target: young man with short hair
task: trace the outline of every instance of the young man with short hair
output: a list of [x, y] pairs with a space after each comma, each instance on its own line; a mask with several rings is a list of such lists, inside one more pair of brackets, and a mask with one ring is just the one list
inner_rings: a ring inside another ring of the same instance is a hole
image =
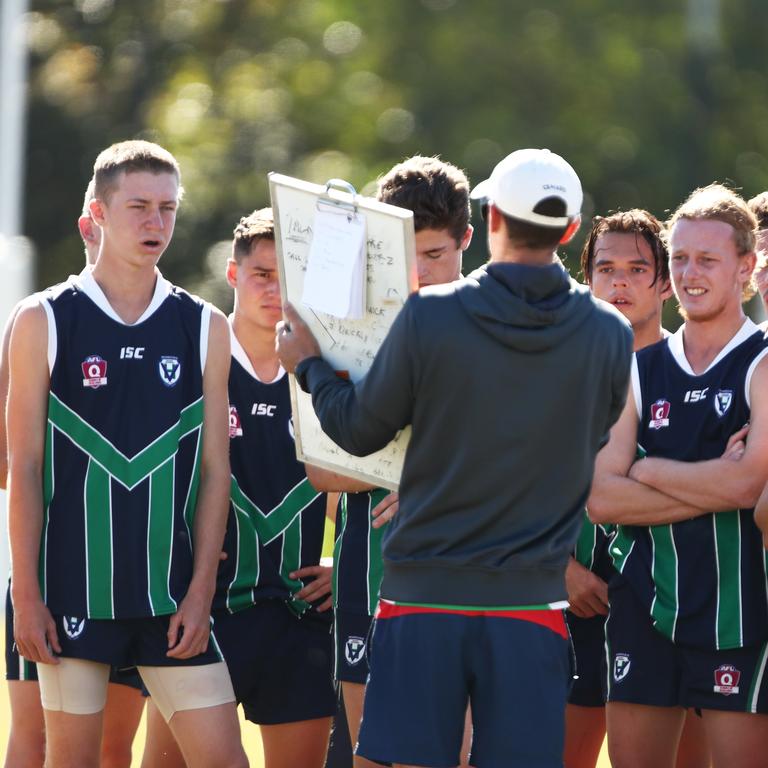
[[[237, 701], [242, 704], [246, 719], [260, 726], [266, 768], [323, 768], [332, 721], [336, 708], [333, 674], [330, 598], [331, 569], [319, 566], [323, 541], [326, 497], [314, 488], [309, 478], [324, 471], [302, 465], [296, 458], [288, 379], [277, 358], [274, 342], [275, 326], [282, 316], [272, 209], [264, 208], [242, 218], [234, 230], [232, 254], [226, 265], [226, 277], [236, 296], [230, 320], [232, 358], [229, 379], [229, 426], [231, 471], [230, 506], [224, 549], [227, 558], [220, 564], [212, 614], [219, 646], [231, 673]], [[144, 768], [184, 766], [167, 729], [151, 708]]]
[[[566, 712], [566, 735], [565, 768], [595, 768], [605, 736], [605, 618], [608, 612], [608, 583], [615, 572], [609, 555], [609, 536], [602, 527], [594, 524], [586, 516], [575, 552], [566, 572], [570, 608], [566, 615], [574, 649], [577, 676], [572, 687]], [[672, 295], [666, 246], [661, 223], [647, 211], [635, 209], [595, 218], [581, 254], [581, 268], [586, 280], [595, 296], [615, 306], [633, 325], [635, 351], [662, 340], [666, 334], [661, 324], [664, 301]], [[709, 763], [709, 756], [699, 717], [689, 711], [677, 755], [676, 768], [705, 768]]]
[[[609, 676], [607, 713], [609, 749], [613, 766], [672, 766], [687, 707], [700, 709], [715, 768], [752, 768], [763, 764], [768, 745], [768, 680], [765, 675], [768, 632], [765, 559], [752, 509], [768, 475], [768, 347], [756, 325], [743, 314], [742, 301], [748, 296], [755, 262], [754, 216], [740, 196], [717, 184], [696, 190], [675, 212], [668, 223], [671, 280], [685, 321], [678, 333], [636, 353], [627, 405], [598, 461], [588, 511], [594, 522], [621, 524], [609, 549], [619, 574], [609, 588], [610, 612], [606, 629]], [[732, 456], [728, 441], [749, 421], [747, 445]], [[639, 443], [647, 457], [635, 457]]]
[[[45, 749], [44, 719], [40, 698], [36, 665], [23, 659], [17, 652], [13, 639], [13, 608], [9, 589], [6, 599], [6, 673], [11, 711], [9, 739], [5, 760], [5, 768], [43, 768]], [[144, 705], [140, 679], [135, 670], [125, 671], [111, 669], [105, 710], [100, 762], [101, 768], [130, 768], [132, 745]], [[78, 229], [85, 248], [86, 265], [95, 265], [102, 234], [90, 215], [90, 203], [94, 196], [92, 178], [86, 190], [82, 211], [78, 221]], [[4, 413], [7, 400], [9, 372], [9, 344], [15, 316], [27, 300], [21, 300], [12, 311], [4, 330], [0, 363], [0, 410]], [[0, 487], [5, 488], [7, 477], [7, 447], [5, 418], [0, 420]]]
[[565, 605], [564, 571], [577, 537], [597, 450], [624, 403], [631, 351], [631, 333], [625, 320], [570, 279], [554, 253], [578, 229], [582, 191], [577, 175], [561, 157], [545, 150], [519, 150], [502, 161], [474, 194], [487, 201], [490, 263], [459, 282], [422, 290], [407, 299], [365, 378], [356, 385], [338, 379], [320, 355], [314, 338], [291, 307], [277, 337], [282, 362], [311, 394], [323, 428], [342, 448], [363, 455], [383, 447], [406, 424], [414, 425], [400, 487], [400, 507], [384, 543], [384, 571], [358, 752], [369, 759], [412, 766], [457, 765], [467, 704], [471, 703], [473, 724], [472, 765], [562, 765], [564, 706], [570, 679], [569, 645], [562, 610]]
[[91, 215], [103, 234], [96, 266], [34, 298], [18, 314], [11, 337], [8, 424], [10, 491], [9, 502], [15, 642], [24, 658], [37, 662], [46, 726], [47, 766], [97, 766], [109, 666], [135, 666], [178, 740], [189, 767], [246, 766], [230, 679], [210, 634], [210, 606], [225, 524], [228, 489], [226, 374], [230, 363], [226, 319], [213, 308], [167, 282], [155, 266], [172, 237], [181, 192], [179, 167], [171, 154], [155, 144], [133, 140], [110, 146], [96, 158]]

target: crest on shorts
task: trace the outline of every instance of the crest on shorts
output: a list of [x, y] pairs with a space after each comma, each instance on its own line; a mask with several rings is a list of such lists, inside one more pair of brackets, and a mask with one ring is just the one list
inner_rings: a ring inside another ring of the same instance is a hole
[[349, 636], [346, 641], [345, 646], [345, 657], [349, 665], [354, 666], [358, 664], [364, 656], [366, 644], [364, 638], [356, 636]]
[[107, 384], [107, 363], [104, 359], [97, 355], [89, 355], [81, 364], [83, 379], [83, 386], [89, 388], [96, 389]]
[[650, 429], [656, 430], [669, 426], [669, 415], [671, 407], [669, 401], [663, 399], [659, 399], [650, 406], [650, 420], [648, 425]]
[[618, 653], [614, 656], [613, 671], [613, 677], [615, 682], [621, 682], [629, 673], [631, 666], [631, 660], [628, 654], [624, 653]]
[[726, 696], [739, 693], [739, 689], [740, 671], [731, 665], [722, 665], [714, 671], [715, 683], [713, 689], [715, 693], [720, 693]]
[[733, 397], [733, 390], [719, 390], [715, 395], [713, 402], [716, 413], [721, 417], [728, 411], [731, 405]]
[[64, 631], [68, 638], [75, 639], [81, 635], [85, 627], [85, 619], [69, 616], [62, 616], [62, 622]]
[[232, 438], [238, 437], [243, 435], [243, 430], [239, 415], [235, 406], [231, 405], [229, 407], [229, 437]]
[[181, 370], [181, 365], [178, 357], [172, 356], [161, 356], [158, 366], [159, 375], [163, 383], [168, 387], [173, 387], [179, 381]]

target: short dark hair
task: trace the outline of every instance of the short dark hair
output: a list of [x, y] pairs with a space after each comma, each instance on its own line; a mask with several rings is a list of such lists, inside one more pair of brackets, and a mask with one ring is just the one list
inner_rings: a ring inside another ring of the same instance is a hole
[[273, 212], [270, 207], [254, 210], [250, 215], [241, 218], [233, 231], [233, 257], [238, 264], [251, 253], [254, 244], [262, 240], [275, 241]]
[[763, 230], [768, 229], [768, 191], [765, 191], [750, 199], [747, 204], [756, 217], [758, 222], [758, 229]]
[[179, 183], [179, 201], [184, 193], [180, 183], [181, 176], [179, 165], [171, 153], [154, 143], [141, 140], [131, 140], [113, 144], [98, 155], [94, 165], [94, 197], [107, 201], [114, 190], [120, 173], [148, 172], [156, 174], [163, 173], [172, 173]]
[[377, 200], [408, 209], [414, 212], [414, 227], [417, 232], [425, 229], [448, 230], [458, 246], [468, 229], [470, 218], [469, 183], [466, 175], [461, 169], [436, 157], [415, 155], [396, 165], [378, 180]]
[[654, 215], [644, 209], [630, 209], [632, 210], [615, 212], [606, 217], [598, 216], [593, 218], [591, 230], [584, 244], [581, 254], [581, 268], [586, 282], [591, 283], [594, 264], [596, 240], [602, 235], [608, 233], [631, 234], [646, 241], [653, 255], [654, 263], [654, 278], [652, 285], [659, 281], [666, 282], [670, 280], [667, 248], [665, 243], [663, 226]]
[[[497, 211], [501, 214], [505, 224], [509, 241], [515, 245], [535, 250], [549, 249], [553, 250], [557, 248], [570, 225], [555, 227], [546, 227], [509, 216], [496, 206]], [[560, 217], [566, 215], [565, 208], [565, 203], [561, 198], [550, 197], [540, 202], [536, 207], [535, 212], [547, 216]]]

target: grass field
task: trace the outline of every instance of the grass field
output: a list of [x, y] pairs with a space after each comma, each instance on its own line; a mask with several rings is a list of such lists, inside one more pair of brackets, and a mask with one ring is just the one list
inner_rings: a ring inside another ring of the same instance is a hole
[[[251, 723], [246, 722], [242, 717], [242, 710], [241, 715], [241, 726], [243, 741], [250, 763], [251, 768], [263, 768], [263, 759], [258, 727]], [[10, 722], [10, 714], [6, 686], [4, 676], [0, 692], [0, 752], [4, 759]], [[144, 717], [141, 722], [134, 741], [132, 768], [139, 768], [142, 754], [145, 736]], [[610, 768], [610, 763], [607, 756], [605, 745], [598, 764], [598, 768]], [[5, 629], [0, 622], [0, 631]], [[1, 636], [5, 637], [4, 630]]]

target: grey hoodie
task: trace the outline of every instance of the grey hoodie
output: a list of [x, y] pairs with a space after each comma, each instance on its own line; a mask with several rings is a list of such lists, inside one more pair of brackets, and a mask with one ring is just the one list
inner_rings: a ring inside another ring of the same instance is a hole
[[539, 267], [494, 262], [455, 283], [424, 289], [409, 298], [381, 347], [367, 376], [356, 385], [340, 380], [320, 357], [303, 361], [296, 372], [312, 394], [314, 407], [327, 434], [347, 451], [362, 456], [381, 448], [406, 424], [413, 426], [400, 486], [400, 507], [385, 536], [382, 597], [392, 600], [445, 605], [508, 606], [547, 604], [567, 599], [563, 572], [577, 540], [596, 456], [625, 403], [632, 350], [632, 332], [626, 320], [610, 306], [593, 298], [586, 288], [571, 280], [561, 264]]

